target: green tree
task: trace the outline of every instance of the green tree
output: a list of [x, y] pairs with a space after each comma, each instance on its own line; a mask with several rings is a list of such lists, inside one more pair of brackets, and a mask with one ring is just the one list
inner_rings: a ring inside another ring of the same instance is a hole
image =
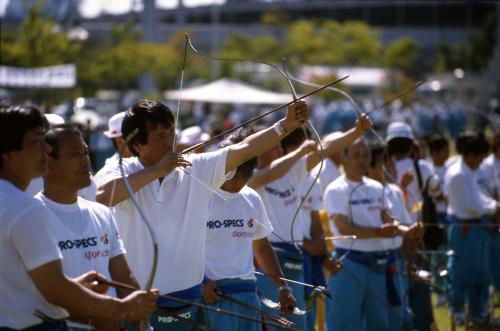
[[386, 46], [382, 60], [383, 65], [388, 68], [400, 70], [405, 74], [409, 76], [413, 76], [416, 70], [414, 65], [417, 57], [419, 48], [417, 43], [413, 39], [409, 38], [403, 38], [396, 41], [392, 42]]

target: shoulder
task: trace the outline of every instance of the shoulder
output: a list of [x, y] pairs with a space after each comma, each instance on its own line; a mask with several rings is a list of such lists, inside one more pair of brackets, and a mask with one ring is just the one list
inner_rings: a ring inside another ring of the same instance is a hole
[[84, 198], [79, 196], [78, 199], [78, 203], [79, 207], [83, 210], [89, 210], [94, 212], [99, 215], [107, 218], [111, 218], [112, 214], [109, 208], [102, 204], [94, 201], [88, 200]]
[[346, 189], [348, 186], [348, 184], [346, 180], [345, 181], [345, 176], [340, 176], [329, 184], [326, 189], [325, 194], [328, 194], [328, 192], [342, 191]]
[[383, 185], [379, 182], [370, 178], [366, 177], [363, 177], [363, 181], [365, 185], [376, 190], [382, 191], [383, 189]]
[[240, 194], [250, 201], [255, 204], [259, 204], [263, 202], [262, 201], [260, 195], [253, 189], [247, 186], [245, 186], [240, 190]]

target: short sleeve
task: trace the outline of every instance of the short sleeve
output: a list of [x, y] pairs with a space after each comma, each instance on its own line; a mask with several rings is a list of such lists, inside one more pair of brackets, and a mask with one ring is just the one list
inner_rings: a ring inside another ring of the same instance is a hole
[[198, 179], [209, 185], [210, 187], [215, 189], [220, 187], [224, 182], [232, 177], [234, 173], [233, 171], [226, 174], [226, 162], [229, 149], [229, 145], [228, 147], [212, 152], [197, 154], [191, 154], [190, 157], [192, 164], [191, 170], [187, 170], [191, 173]]
[[125, 250], [123, 242], [120, 235], [114, 218], [111, 213], [109, 213], [110, 217], [109, 218], [110, 229], [111, 243], [111, 254], [110, 256], [111, 258], [119, 255], [126, 254], [126, 250]]
[[312, 189], [310, 193], [311, 203], [311, 209], [317, 211], [322, 210], [323, 206], [322, 193], [321, 194], [322, 188], [321, 181], [318, 177], [318, 179], [314, 184]]
[[256, 192], [253, 198], [254, 202], [254, 207], [256, 207], [258, 220], [256, 228], [256, 231], [254, 235], [254, 240], [262, 239], [268, 236], [272, 233], [273, 229], [267, 213], [263, 203], [259, 195]]
[[10, 227], [7, 234], [12, 240], [27, 270], [30, 271], [50, 262], [62, 259], [62, 255], [58, 248], [55, 233], [55, 216], [47, 209], [40, 205], [31, 208], [19, 215], [17, 220]]
[[335, 214], [348, 215], [348, 198], [342, 186], [342, 183], [336, 180], [330, 184], [327, 188], [325, 193], [324, 200], [325, 207], [331, 217]]

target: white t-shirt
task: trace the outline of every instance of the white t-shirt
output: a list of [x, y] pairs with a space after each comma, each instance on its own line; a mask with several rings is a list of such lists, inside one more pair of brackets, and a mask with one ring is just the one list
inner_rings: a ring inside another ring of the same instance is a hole
[[[406, 193], [408, 193], [408, 205], [413, 221], [416, 222], [419, 218], [421, 214], [421, 208], [419, 208], [423, 200], [418, 180], [417, 174], [415, 170], [414, 163], [413, 159], [409, 158], [405, 158], [396, 162], [397, 178], [397, 182], [400, 183], [403, 176], [409, 169], [413, 175], [413, 180], [405, 189]], [[424, 160], [418, 160], [418, 164], [419, 166], [422, 179], [422, 185], [424, 185], [428, 179], [432, 174], [432, 165]]]
[[[299, 205], [300, 201], [300, 192], [301, 186], [307, 175], [307, 158], [303, 157], [296, 162], [284, 176], [272, 182], [258, 188], [257, 191], [262, 199], [275, 233], [282, 237], [285, 241], [291, 241], [291, 228], [293, 216]], [[302, 234], [303, 228], [301, 222], [301, 218], [298, 216], [294, 228], [294, 240], [302, 240]], [[283, 242], [276, 236], [271, 234], [268, 239], [273, 242]]]
[[96, 202], [89, 201], [79, 197], [76, 203], [70, 204], [63, 204], [55, 202], [46, 197], [43, 193], [39, 193], [35, 198], [39, 200], [49, 209], [55, 214], [57, 218], [55, 230], [59, 248], [64, 257], [62, 262], [64, 273], [71, 277], [75, 277], [90, 271], [96, 271], [103, 274], [106, 278], [111, 279], [109, 271], [109, 260], [114, 257], [126, 253], [121, 240], [113, 217], [108, 208]]
[[[303, 231], [302, 237], [305, 239], [311, 239], [311, 222], [312, 224], [311, 213], [313, 211], [319, 211], [323, 209], [323, 200], [321, 188], [322, 186], [321, 180], [319, 178], [314, 184], [306, 200], [305, 200], [299, 213], [300, 214]], [[309, 174], [302, 184], [301, 191], [301, 199], [303, 198], [313, 183], [316, 175]]]
[[491, 197], [495, 197], [500, 198], [500, 160], [495, 158], [493, 154], [487, 157], [482, 163], [478, 172], [478, 182], [480, 186], [485, 194]]
[[205, 274], [209, 279], [216, 280], [231, 278], [255, 279], [253, 260], [252, 241], [267, 237], [273, 230], [261, 199], [253, 189], [245, 186], [237, 194], [221, 190], [217, 190], [226, 200], [214, 194], [210, 200], [207, 226], [206, 243], [206, 257]]
[[[164, 178], [161, 184], [157, 179], [136, 192], [135, 196], [157, 236], [159, 255], [157, 271], [153, 287], [159, 289], [161, 293], [170, 293], [190, 288], [202, 282], [205, 268], [205, 253], [206, 225], [210, 195], [214, 194], [196, 180], [201, 181], [213, 189], [219, 188], [232, 174], [225, 175], [226, 160], [228, 147], [214, 152], [188, 155], [187, 159], [192, 163], [192, 167], [185, 170], [193, 176], [189, 176], [177, 169]], [[137, 209], [130, 198], [115, 206], [113, 212], [127, 251], [127, 260], [141, 286], [144, 286], [150, 274], [153, 256], [153, 247], [151, 237]], [[139, 159], [135, 157], [123, 160], [124, 171], [128, 175], [144, 169]], [[103, 183], [122, 176], [117, 165], [107, 176]]]
[[444, 184], [445, 193], [448, 199], [447, 213], [464, 220], [478, 218], [495, 212], [496, 208], [496, 201], [483, 193], [479, 186], [477, 175], [478, 171], [470, 169], [462, 159], [450, 166], [445, 175]]
[[[322, 194], [324, 194], [328, 185], [340, 176], [341, 174], [338, 168], [334, 162], [330, 158], [325, 158], [323, 163], [323, 167], [320, 174], [321, 186], [321, 190]], [[310, 173], [314, 176], [318, 173], [321, 163], [317, 164]]]
[[[78, 195], [88, 200], [92, 201], [96, 201], [96, 197], [97, 187], [96, 183], [91, 176], [91, 182], [89, 186], [83, 188], [78, 191]], [[26, 193], [32, 196], [34, 196], [43, 190], [44, 184], [43, 177], [39, 177], [32, 179], [27, 189], [26, 188]]]
[[95, 182], [97, 186], [98, 187], [106, 183], [103, 181], [107, 179], [110, 173], [113, 173], [114, 169], [118, 166], [119, 160], [119, 156], [117, 152], [110, 157], [106, 160], [104, 166], [95, 174], [94, 179]]
[[62, 259], [54, 233], [53, 224], [55, 216], [39, 202], [7, 181], [0, 179], [0, 316], [0, 327], [7, 327], [17, 329], [21, 329], [41, 323], [40, 319], [34, 316], [35, 310], [39, 310], [53, 318], [63, 318], [68, 316], [67, 312], [63, 309], [47, 302], [37, 289], [28, 272], [50, 262]]
[[[392, 216], [398, 220], [401, 224], [406, 225], [411, 225], [413, 222], [404, 202], [404, 198], [402, 190], [395, 184], [390, 183], [384, 186], [384, 193], [389, 201], [391, 206], [389, 210]], [[402, 244], [403, 240], [401, 236], [396, 236], [398, 237], [385, 239], [385, 244], [387, 249], [394, 249], [399, 248]]]
[[[381, 214], [381, 209], [390, 209], [391, 205], [386, 195], [383, 194], [383, 186], [378, 182], [364, 176], [361, 182], [356, 182], [349, 180], [343, 175], [328, 186], [325, 195], [325, 199], [324, 203], [330, 217], [336, 214], [352, 217], [351, 221], [355, 224], [366, 227], [378, 228], [382, 225]], [[369, 239], [357, 239], [353, 241], [348, 239], [335, 241], [335, 245], [340, 248], [357, 250], [358, 251], [380, 251], [386, 249], [384, 239], [380, 238], [371, 238]], [[330, 229], [334, 235], [341, 235], [332, 219], [330, 222]]]

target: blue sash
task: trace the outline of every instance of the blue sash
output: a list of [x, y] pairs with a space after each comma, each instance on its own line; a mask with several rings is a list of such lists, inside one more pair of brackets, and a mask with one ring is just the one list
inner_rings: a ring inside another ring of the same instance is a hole
[[284, 257], [299, 261], [303, 261], [304, 257], [297, 252], [296, 248], [293, 244], [281, 242], [271, 242], [271, 244], [275, 250], [276, 254]]
[[256, 280], [231, 279], [224, 279], [216, 281], [217, 287], [221, 290], [223, 294], [231, 294], [248, 292], [252, 293], [256, 293]]
[[[322, 265], [321, 260], [321, 256], [311, 256], [306, 250], [302, 249], [304, 261], [304, 282], [316, 286], [326, 286], [326, 282], [324, 277]], [[305, 287], [305, 294], [307, 298], [312, 291], [311, 287]]]

